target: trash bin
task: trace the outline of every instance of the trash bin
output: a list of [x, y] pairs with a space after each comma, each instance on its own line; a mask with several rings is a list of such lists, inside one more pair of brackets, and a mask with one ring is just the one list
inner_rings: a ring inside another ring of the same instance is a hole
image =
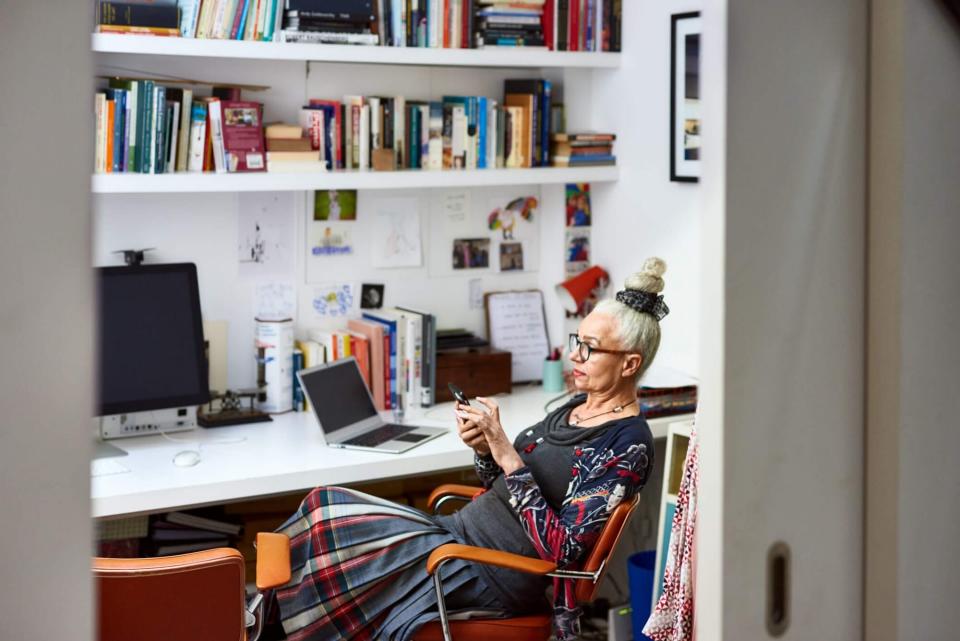
[[650, 615], [654, 584], [654, 573], [656, 550], [651, 550], [633, 554], [628, 559], [628, 574], [630, 598], [632, 611], [631, 620], [633, 631], [633, 640], [638, 641], [649, 641], [648, 637], [642, 634], [642, 630]]

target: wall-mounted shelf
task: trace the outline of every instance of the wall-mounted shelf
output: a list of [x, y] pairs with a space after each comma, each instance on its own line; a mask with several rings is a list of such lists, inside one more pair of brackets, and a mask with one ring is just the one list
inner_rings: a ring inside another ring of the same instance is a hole
[[416, 170], [385, 172], [372, 171], [300, 173], [242, 173], [226, 174], [204, 173], [179, 173], [154, 175], [133, 173], [97, 174], [92, 177], [92, 192], [97, 193], [179, 193], [202, 192], [277, 191], [294, 191], [320, 189], [366, 189], [449, 188], [500, 185], [523, 185], [556, 184], [572, 182], [609, 182], [618, 180], [620, 170], [615, 166], [596, 167], [511, 169], [458, 170], [440, 171]]
[[517, 48], [511, 49], [448, 49], [265, 42], [143, 36], [120, 34], [92, 34], [92, 48], [93, 52], [191, 57], [280, 60], [425, 66], [547, 68], [614, 68], [620, 65], [621, 54], [609, 52], [572, 52]]

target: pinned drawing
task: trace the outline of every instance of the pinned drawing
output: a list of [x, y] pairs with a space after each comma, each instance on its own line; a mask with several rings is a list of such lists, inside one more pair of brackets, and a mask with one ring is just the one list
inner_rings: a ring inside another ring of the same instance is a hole
[[354, 287], [352, 283], [337, 283], [325, 285], [316, 286], [311, 304], [312, 309], [315, 315], [324, 318], [338, 318], [346, 316], [353, 308], [355, 298]]
[[420, 231], [419, 201], [414, 198], [392, 198], [377, 201], [373, 206], [374, 222], [372, 233], [373, 251], [373, 266], [379, 268], [416, 267], [422, 265], [422, 253]]
[[338, 256], [353, 254], [353, 247], [351, 243], [349, 225], [337, 223], [324, 223], [310, 222], [309, 227], [310, 238], [309, 243], [309, 251], [312, 256]]
[[503, 240], [514, 240], [518, 225], [523, 224], [519, 221], [532, 222], [533, 214], [538, 206], [537, 198], [531, 196], [527, 196], [514, 199], [504, 206], [495, 208], [488, 216], [488, 226], [491, 231], [502, 230]]
[[255, 312], [255, 318], [267, 321], [276, 321], [294, 318], [296, 309], [296, 300], [294, 284], [286, 282], [264, 282], [256, 284], [254, 290]]
[[289, 192], [254, 192], [241, 195], [238, 205], [238, 261], [241, 278], [259, 279], [275, 277], [288, 277], [293, 270], [293, 195]]

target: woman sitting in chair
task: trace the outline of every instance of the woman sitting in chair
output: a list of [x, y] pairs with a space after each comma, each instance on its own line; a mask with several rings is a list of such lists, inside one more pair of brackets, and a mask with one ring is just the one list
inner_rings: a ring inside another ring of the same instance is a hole
[[[637, 381], [653, 360], [660, 341], [659, 321], [669, 312], [662, 298], [664, 262], [653, 257], [613, 300], [604, 300], [581, 322], [578, 335], [570, 335], [570, 356], [577, 395], [511, 442], [503, 430], [496, 400], [477, 398], [484, 408], [458, 405], [455, 412], [461, 439], [475, 451], [475, 466], [486, 491], [450, 516], [430, 516], [418, 510], [344, 488], [322, 487], [311, 491], [298, 511], [278, 530], [291, 538], [292, 581], [276, 591], [282, 622], [290, 640], [412, 639], [419, 626], [438, 617], [437, 598], [424, 566], [428, 554], [442, 544], [457, 543], [491, 548], [555, 562], [559, 568], [575, 566], [586, 556], [614, 507], [637, 493], [646, 482], [653, 462], [653, 438], [637, 404]], [[445, 565], [443, 584], [447, 609], [519, 614], [544, 609], [545, 577], [456, 560]], [[577, 637], [579, 612], [571, 579], [554, 580], [554, 629], [559, 640]]]

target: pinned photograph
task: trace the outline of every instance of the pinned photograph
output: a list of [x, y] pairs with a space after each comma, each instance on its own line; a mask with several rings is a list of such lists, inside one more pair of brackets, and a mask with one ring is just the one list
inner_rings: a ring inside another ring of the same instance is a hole
[[565, 274], [572, 275], [581, 272], [590, 264], [590, 238], [589, 229], [583, 228], [566, 229]]
[[456, 270], [488, 268], [489, 264], [490, 238], [474, 238], [472, 239], [456, 239], [453, 241], [452, 262], [452, 268]]
[[379, 309], [382, 307], [384, 298], [384, 284], [375, 284], [363, 283], [361, 286], [361, 292], [360, 307], [363, 309]]
[[357, 190], [319, 190], [314, 192], [314, 221], [340, 220], [356, 220], [357, 214]]
[[505, 242], [500, 244], [500, 269], [502, 272], [511, 271], [521, 271], [524, 269], [523, 258], [523, 245], [519, 242]]
[[565, 190], [566, 212], [566, 227], [589, 227], [591, 224], [591, 214], [590, 187], [589, 183], [575, 183], [566, 185]]

